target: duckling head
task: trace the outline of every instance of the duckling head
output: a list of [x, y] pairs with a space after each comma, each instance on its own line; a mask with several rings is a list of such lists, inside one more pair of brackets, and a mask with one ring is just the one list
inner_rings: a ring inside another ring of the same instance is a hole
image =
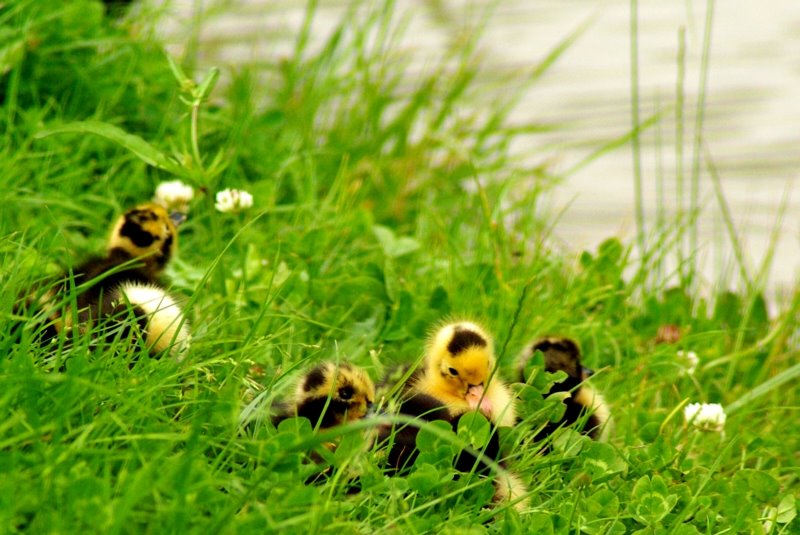
[[564, 371], [569, 377], [581, 380], [588, 378], [595, 373], [581, 364], [581, 353], [577, 343], [568, 338], [559, 337], [543, 338], [535, 344], [533, 348], [534, 351], [538, 350], [542, 351], [545, 357], [545, 367], [548, 372]]
[[437, 385], [437, 389], [449, 396], [466, 400], [475, 409], [482, 398], [494, 363], [493, 343], [489, 335], [478, 325], [466, 321], [447, 325], [439, 330], [430, 342], [426, 356], [426, 373], [432, 382]]
[[295, 398], [298, 407], [313, 402], [325, 401], [330, 396], [327, 412], [331, 413], [335, 422], [339, 424], [364, 418], [373, 406], [375, 395], [375, 386], [367, 373], [361, 368], [346, 362], [337, 363], [333, 362], [323, 362], [312, 369], [303, 377], [297, 387]]
[[109, 252], [121, 252], [132, 258], [142, 258], [149, 268], [157, 272], [162, 270], [175, 253], [177, 246], [177, 231], [176, 224], [180, 223], [181, 219], [168, 213], [164, 207], [154, 203], [145, 203], [137, 206], [125, 212], [114, 224], [108, 244]]
[[525, 364], [537, 351], [541, 351], [544, 357], [545, 370], [550, 373], [561, 371], [565, 372], [568, 376], [563, 383], [568, 383], [575, 386], [592, 376], [594, 372], [581, 364], [581, 352], [576, 342], [566, 337], [544, 337], [533, 342], [525, 352], [520, 360], [519, 367], [521, 378], [525, 382], [524, 372]]

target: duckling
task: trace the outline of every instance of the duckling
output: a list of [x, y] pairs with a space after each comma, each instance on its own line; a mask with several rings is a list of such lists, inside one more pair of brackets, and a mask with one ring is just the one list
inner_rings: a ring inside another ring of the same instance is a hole
[[[544, 354], [545, 370], [550, 373], [561, 371], [567, 373], [567, 378], [551, 387], [547, 395], [562, 392], [571, 394], [562, 401], [566, 406], [565, 413], [558, 423], [549, 423], [536, 437], [537, 441], [545, 438], [561, 426], [572, 425], [585, 419], [581, 432], [596, 440], [605, 440], [609, 431], [610, 411], [602, 396], [585, 382], [594, 372], [581, 364], [581, 353], [577, 342], [565, 337], [544, 337], [537, 340], [527, 346], [519, 356], [517, 368], [519, 381], [523, 383], [528, 381], [525, 371], [526, 365], [538, 350]], [[588, 418], [583, 416], [588, 413]]]
[[[277, 404], [275, 412], [271, 418], [272, 425], [276, 426], [286, 419], [294, 417], [306, 417], [315, 428], [323, 430], [367, 417], [373, 407], [375, 396], [375, 386], [367, 373], [361, 368], [346, 362], [337, 363], [328, 361], [319, 364], [304, 374], [298, 383], [292, 400]], [[332, 470], [318, 452], [310, 452], [310, 460], [321, 467], [320, 471], [312, 473], [306, 480], [306, 484], [323, 483], [329, 476]], [[346, 483], [348, 495], [361, 491], [360, 479], [357, 474], [351, 474]], [[334, 442], [328, 442], [323, 445], [328, 451], [334, 451], [338, 445]], [[365, 449], [372, 443], [371, 438], [365, 441]]]
[[[493, 426], [510, 426], [516, 424], [516, 410], [510, 391], [497, 376], [492, 376], [495, 359], [492, 339], [484, 329], [475, 323], [463, 321], [446, 325], [437, 331], [428, 344], [425, 353], [424, 365], [413, 372], [403, 386], [398, 412], [428, 421], [447, 420], [455, 431], [461, 417], [469, 411], [478, 410], [485, 415]], [[388, 469], [394, 472], [403, 471], [412, 465], [418, 454], [416, 447], [417, 428], [409, 426], [382, 428], [379, 433], [379, 441], [390, 445], [387, 460]], [[515, 499], [525, 493], [524, 487], [515, 476], [508, 473], [496, 480], [496, 500]], [[455, 462], [455, 469], [464, 472], [474, 471], [484, 475], [490, 474], [489, 467], [467, 452], [461, 452]], [[488, 444], [484, 448], [483, 455], [493, 460], [499, 460], [500, 448], [498, 432], [493, 428]]]
[[78, 328], [84, 330], [96, 323], [110, 320], [124, 324], [123, 334], [130, 335], [131, 317], [144, 335], [144, 341], [152, 355], [158, 355], [169, 349], [179, 358], [188, 347], [190, 335], [180, 307], [165, 291], [160, 277], [169, 260], [174, 256], [177, 246], [177, 225], [182, 221], [182, 214], [170, 215], [161, 205], [146, 202], [127, 211], [114, 222], [108, 243], [108, 251], [105, 256], [92, 258], [72, 269], [76, 291], [75, 300], [76, 308], [74, 312], [67, 305], [62, 314], [61, 306], [69, 301], [70, 277], [66, 275], [44, 295], [40, 302], [48, 311], [50, 326], [44, 332], [50, 335], [73, 328], [76, 319]]
[[286, 419], [297, 416], [308, 418], [315, 428], [326, 429], [366, 417], [373, 405], [375, 397], [375, 386], [367, 373], [361, 368], [346, 362], [337, 363], [328, 361], [315, 366], [303, 376], [296, 387], [294, 398], [291, 402], [278, 405], [278, 409], [271, 419], [274, 426]]

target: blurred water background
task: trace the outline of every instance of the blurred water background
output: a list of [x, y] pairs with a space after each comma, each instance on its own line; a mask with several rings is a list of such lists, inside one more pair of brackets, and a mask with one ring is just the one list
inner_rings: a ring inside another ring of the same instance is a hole
[[[655, 233], [657, 224], [688, 208], [693, 160], [694, 125], [700, 91], [707, 7], [713, 4], [702, 132], [705, 152], [715, 167], [746, 258], [749, 275], [754, 276], [770, 248], [772, 233], [779, 228], [774, 260], [766, 283], [767, 295], [780, 300], [796, 288], [800, 266], [800, 62], [800, 3], [796, 0], [728, 0], [724, 2], [643, 0], [637, 3], [639, 116], [642, 121], [661, 111], [661, 121], [641, 134], [641, 184], [646, 233]], [[551, 239], [573, 250], [592, 249], [609, 236], [635, 239], [634, 161], [630, 142], [608, 151], [601, 150], [631, 132], [631, 2], [622, 0], [503, 0], [398, 0], [396, 7], [409, 22], [400, 46], [413, 54], [412, 71], [428, 68], [445, 45], [462, 36], [465, 28], [485, 24], [479, 50], [485, 64], [483, 80], [489, 90], [502, 90], [498, 82], [511, 73], [526, 74], [574, 31], [577, 39], [543, 76], [526, 89], [512, 116], [515, 124], [554, 127], [519, 139], [513, 150], [531, 163], [546, 163], [565, 179], [547, 195], [552, 218], [557, 218]], [[157, 30], [177, 52], [196, 45], [201, 67], [255, 64], [290, 54], [307, 5], [297, 0], [181, 0], [153, 2], [164, 15]], [[698, 256], [705, 283], [738, 286], [732, 248], [707, 164], [699, 172]], [[313, 40], [321, 44], [346, 11], [347, 1], [322, 0], [314, 20]], [[684, 118], [682, 167], [676, 148], [676, 101], [682, 92]]]

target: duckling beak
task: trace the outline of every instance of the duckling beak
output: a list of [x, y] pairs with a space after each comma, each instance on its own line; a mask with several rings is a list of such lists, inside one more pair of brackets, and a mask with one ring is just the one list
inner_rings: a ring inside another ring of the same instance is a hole
[[482, 384], [478, 385], [469, 385], [465, 398], [469, 405], [471, 409], [477, 408], [484, 394], [484, 388]]
[[473, 394], [482, 395], [483, 393], [484, 388], [483, 383], [482, 383], [475, 385], [469, 384], [468, 386], [467, 395]]
[[174, 211], [176, 212], [170, 212], [169, 217], [170, 219], [176, 227], [179, 227], [182, 223], [186, 221], [187, 217], [186, 213]]
[[595, 374], [595, 371], [591, 369], [584, 366], [582, 366], [582, 374], [584, 379], [588, 379], [589, 378]]
[[376, 412], [375, 410], [374, 403], [370, 402], [366, 402], [366, 410], [365, 417], [370, 417], [375, 416]]

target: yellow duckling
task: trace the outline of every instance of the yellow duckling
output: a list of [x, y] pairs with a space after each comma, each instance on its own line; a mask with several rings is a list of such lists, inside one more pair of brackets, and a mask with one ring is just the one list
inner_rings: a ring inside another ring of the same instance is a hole
[[[446, 325], [437, 331], [428, 344], [423, 366], [412, 374], [403, 386], [399, 413], [429, 421], [445, 420], [456, 430], [460, 418], [469, 411], [478, 410], [495, 426], [511, 426], [516, 424], [516, 411], [511, 392], [498, 376], [492, 374], [496, 364], [492, 339], [486, 331], [475, 323], [463, 321]], [[379, 435], [380, 442], [391, 444], [386, 463], [391, 471], [403, 471], [413, 463], [418, 454], [416, 447], [417, 428], [410, 426], [395, 426], [382, 429]], [[527, 491], [517, 477], [507, 471], [495, 480], [495, 501], [517, 500]], [[455, 462], [456, 469], [463, 472], [475, 471], [489, 476], [489, 467], [467, 452], [461, 452]], [[500, 461], [500, 446], [497, 431], [493, 430], [489, 442], [482, 451], [483, 455], [495, 461]]]

